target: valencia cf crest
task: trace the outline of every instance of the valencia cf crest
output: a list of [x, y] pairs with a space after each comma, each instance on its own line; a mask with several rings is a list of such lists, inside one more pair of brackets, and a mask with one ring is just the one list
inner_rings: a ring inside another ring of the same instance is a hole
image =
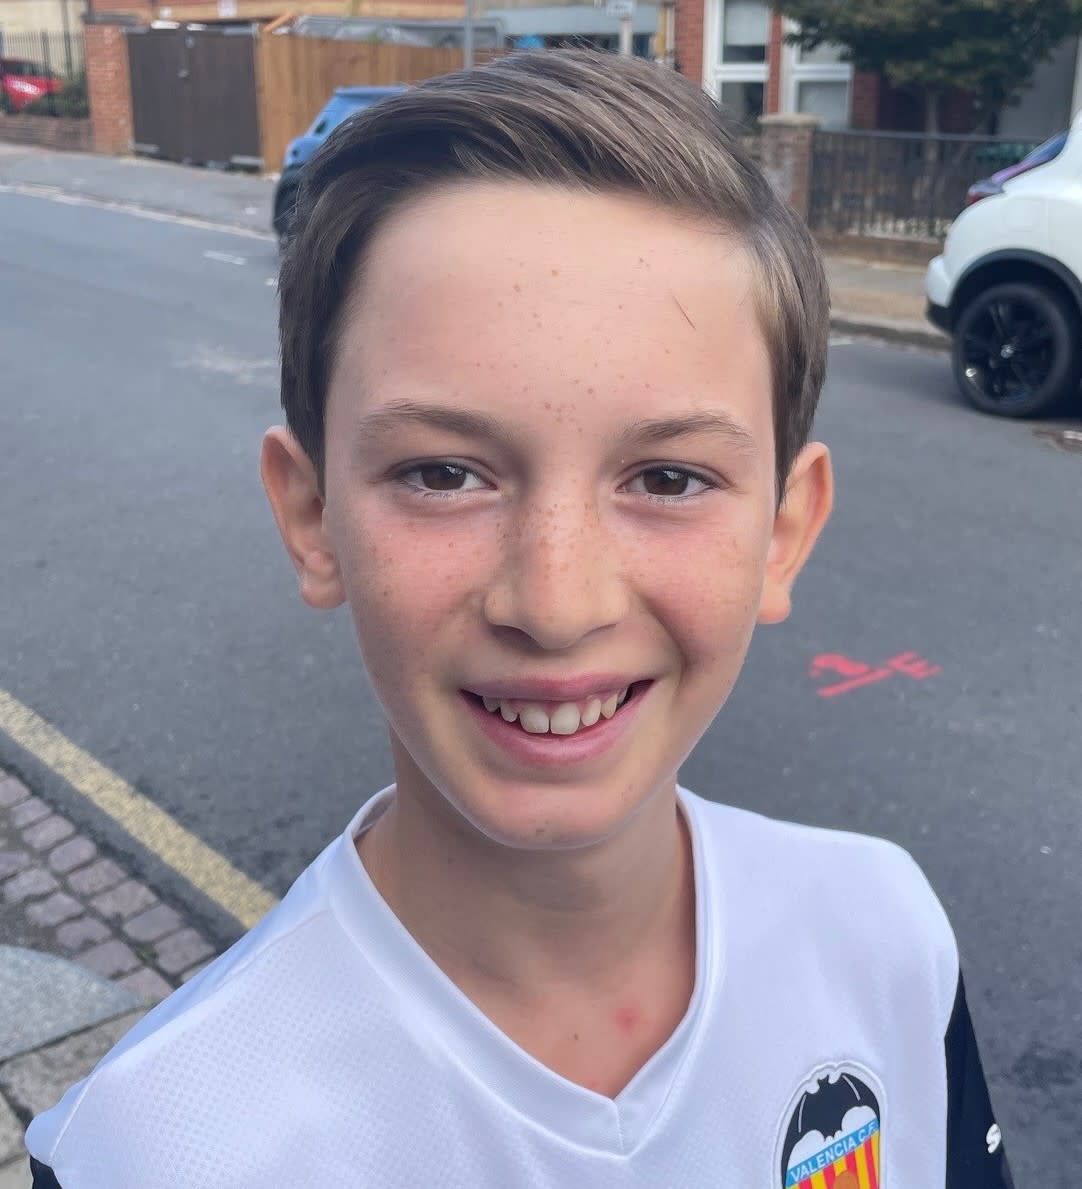
[[882, 1091], [872, 1090], [875, 1080], [868, 1071], [849, 1063], [819, 1069], [801, 1086], [783, 1121], [779, 1144], [778, 1161], [781, 1189], [882, 1189], [880, 1145], [882, 1121]]

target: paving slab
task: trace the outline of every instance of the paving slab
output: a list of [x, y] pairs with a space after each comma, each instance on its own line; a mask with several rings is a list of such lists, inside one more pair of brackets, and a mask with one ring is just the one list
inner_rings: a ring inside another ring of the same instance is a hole
[[17, 1010], [0, 1014], [0, 1062], [140, 1007], [142, 1001], [130, 990], [97, 975], [75, 963], [52, 955], [16, 947], [0, 946], [0, 1003], [17, 1005]]
[[0, 1089], [16, 1109], [31, 1118], [54, 1106], [71, 1086], [88, 1075], [105, 1055], [145, 1014], [142, 1009], [104, 1023], [55, 1043], [0, 1064]]

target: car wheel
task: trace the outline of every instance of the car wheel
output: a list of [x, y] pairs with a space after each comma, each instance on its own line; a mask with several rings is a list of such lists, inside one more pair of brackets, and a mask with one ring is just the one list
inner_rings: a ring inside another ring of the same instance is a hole
[[295, 184], [281, 189], [276, 196], [273, 223], [273, 227], [279, 238], [280, 243], [284, 242], [295, 210], [299, 191], [299, 185]]
[[963, 396], [980, 410], [1007, 417], [1029, 417], [1048, 413], [1077, 395], [1082, 369], [1078, 314], [1066, 299], [1053, 291], [1034, 284], [1018, 282], [995, 285], [975, 296], [963, 310], [953, 329], [953, 371]]

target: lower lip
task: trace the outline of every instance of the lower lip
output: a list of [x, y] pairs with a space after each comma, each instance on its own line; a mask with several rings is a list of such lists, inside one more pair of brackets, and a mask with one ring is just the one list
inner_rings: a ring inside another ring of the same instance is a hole
[[625, 735], [638, 716], [640, 706], [650, 693], [652, 683], [625, 702], [611, 719], [600, 718], [592, 727], [581, 729], [572, 735], [529, 734], [517, 722], [507, 723], [498, 711], [490, 712], [471, 695], [461, 693], [462, 700], [485, 736], [518, 762], [535, 767], [563, 767], [580, 764], [596, 759], [612, 750]]

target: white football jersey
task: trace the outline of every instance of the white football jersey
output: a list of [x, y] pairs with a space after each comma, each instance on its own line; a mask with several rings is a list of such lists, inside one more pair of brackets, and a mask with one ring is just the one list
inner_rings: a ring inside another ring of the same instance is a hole
[[951, 927], [925, 878], [906, 852], [882, 840], [782, 823], [679, 792], [693, 841], [697, 915], [697, 979], [688, 1011], [676, 1031], [614, 1100], [586, 1089], [545, 1068], [496, 1028], [429, 959], [383, 901], [356, 854], [354, 837], [386, 807], [394, 790], [383, 790], [297, 879], [282, 903], [228, 952], [143, 1018], [86, 1078], [31, 1124], [27, 1137], [37, 1186], [70, 1189], [514, 1189], [693, 1189], [734, 1185], [747, 1189], [1000, 1189], [1011, 1184], [972, 1035]]

